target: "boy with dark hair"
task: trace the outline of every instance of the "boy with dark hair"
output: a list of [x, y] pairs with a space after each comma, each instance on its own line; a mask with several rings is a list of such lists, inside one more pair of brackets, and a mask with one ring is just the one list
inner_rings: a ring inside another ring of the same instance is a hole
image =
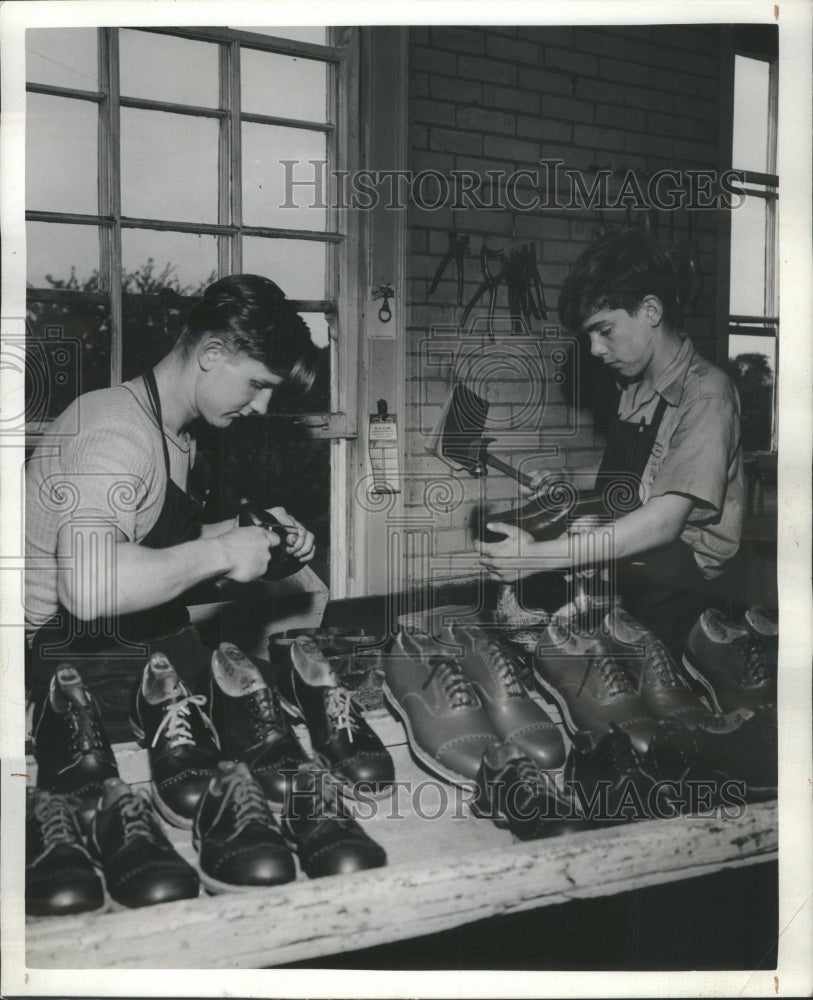
[[[682, 329], [682, 317], [672, 263], [649, 236], [637, 231], [604, 238], [582, 253], [563, 285], [558, 311], [563, 326], [590, 340], [591, 353], [614, 372], [620, 393], [616, 419], [609, 432], [599, 472], [600, 486], [615, 478], [637, 484], [634, 507], [610, 525], [584, 524], [599, 535], [594, 552], [613, 552], [617, 583], [626, 609], [658, 635], [677, 660], [694, 621], [708, 602], [709, 589], [739, 548], [743, 506], [739, 403], [732, 383], [724, 373], [699, 356]], [[513, 526], [494, 524], [493, 528], [508, 537], [503, 541], [483, 545], [481, 562], [493, 576], [508, 582], [544, 570], [573, 570], [580, 564], [567, 536], [540, 542]]]

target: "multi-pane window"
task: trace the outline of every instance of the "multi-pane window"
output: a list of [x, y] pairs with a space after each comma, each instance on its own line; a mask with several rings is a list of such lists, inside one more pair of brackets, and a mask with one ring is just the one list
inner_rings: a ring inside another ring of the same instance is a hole
[[778, 178], [776, 172], [777, 70], [775, 59], [737, 53], [734, 62], [734, 97], [732, 166], [742, 172], [746, 197], [742, 205], [731, 213], [731, 245], [729, 341], [729, 367], [738, 385], [743, 402], [743, 442], [747, 451], [765, 451], [775, 449], [776, 376], [778, 357], [778, 334], [777, 239]]
[[[330, 438], [351, 437], [352, 365], [338, 364], [347, 326], [339, 299], [339, 282], [348, 240], [335, 210], [330, 208], [326, 178], [345, 165], [348, 146], [345, 118], [353, 49], [351, 32], [315, 27], [238, 29], [28, 29], [27, 36], [26, 194], [29, 346], [28, 417], [32, 432], [44, 427], [79, 393], [130, 379], [158, 361], [174, 343], [185, 311], [211, 280], [232, 273], [256, 273], [270, 277], [295, 301], [324, 357], [324, 372], [315, 391], [299, 408], [325, 415], [314, 424], [321, 439], [306, 446], [320, 473], [309, 494], [320, 494], [323, 509], [329, 505]], [[229, 441], [230, 450], [261, 454], [272, 437], [273, 417], [251, 430], [251, 439]], [[269, 487], [259, 501], [290, 502]], [[278, 452], [292, 436], [277, 434]], [[61, 367], [57, 362], [67, 349], [70, 359]], [[263, 468], [276, 465], [271, 455]]]

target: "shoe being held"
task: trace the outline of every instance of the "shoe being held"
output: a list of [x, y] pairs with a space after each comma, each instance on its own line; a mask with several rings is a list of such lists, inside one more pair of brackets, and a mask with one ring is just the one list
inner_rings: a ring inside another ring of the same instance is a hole
[[258, 668], [233, 643], [222, 643], [213, 654], [210, 702], [212, 721], [218, 733], [223, 754], [234, 761], [245, 761], [275, 811], [282, 808], [293, 775], [300, 765], [309, 759], [294, 733], [280, 705], [278, 691], [269, 687]]
[[91, 849], [103, 868], [107, 892], [119, 904], [132, 908], [197, 897], [199, 893], [199, 880], [196, 871], [177, 854], [165, 835], [147, 797], [135, 791], [118, 778], [111, 778], [105, 782], [102, 795], [92, 821], [89, 839]]
[[314, 752], [319, 762], [337, 778], [346, 792], [352, 795], [357, 791], [376, 796], [391, 794], [395, 775], [392, 758], [377, 735], [365, 720], [361, 711], [346, 688], [339, 684], [326, 657], [311, 637], [299, 636], [290, 645], [288, 662], [280, 671], [278, 682], [282, 706], [294, 717], [302, 720], [307, 727]]
[[412, 753], [427, 770], [450, 782], [467, 786], [476, 779], [483, 755], [489, 746], [503, 742], [494, 728], [473, 685], [451, 647], [442, 645], [427, 635], [402, 630], [397, 635], [391, 654], [386, 658], [384, 693], [388, 702], [404, 724]]
[[170, 824], [183, 828], [191, 828], [197, 804], [215, 772], [221, 756], [217, 734], [209, 718], [203, 710], [206, 700], [205, 696], [190, 694], [164, 653], [153, 653], [132, 695], [130, 723], [139, 745], [148, 748], [154, 798], [157, 809]]
[[78, 913], [99, 909], [104, 903], [104, 888], [82, 839], [75, 811], [75, 800], [30, 786], [26, 790], [26, 838], [25, 913], [34, 916], [58, 916]]
[[278, 829], [262, 789], [244, 762], [222, 761], [199, 802], [193, 826], [193, 844], [199, 855], [202, 882], [213, 893], [237, 888], [278, 885], [292, 881], [296, 876], [295, 862]]

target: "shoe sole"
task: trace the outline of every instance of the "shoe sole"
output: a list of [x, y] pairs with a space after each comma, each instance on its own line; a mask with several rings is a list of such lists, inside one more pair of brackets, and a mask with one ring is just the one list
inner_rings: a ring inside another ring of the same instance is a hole
[[[382, 800], [392, 795], [395, 787], [394, 783], [386, 785], [383, 789], [376, 791], [372, 790], [363, 780], [355, 784], [348, 782], [332, 770], [332, 764], [325, 756], [314, 750], [313, 755], [314, 759], [326, 769], [335, 779], [344, 797], [356, 802], [355, 790], [357, 786], [362, 790], [365, 798], [371, 798], [375, 800]], [[304, 724], [308, 728], [304, 715], [301, 710], [289, 702], [280, 693], [279, 698], [281, 707], [294, 719]]]
[[220, 881], [209, 875], [200, 868], [197, 868], [201, 884], [208, 893], [219, 895], [224, 893], [243, 892], [249, 892], [271, 888], [277, 886], [292, 883], [296, 878], [296, 872], [292, 878], [260, 885], [247, 885], [236, 883], [228, 883]]
[[702, 674], [699, 670], [684, 653], [682, 656], [682, 664], [693, 680], [701, 686], [710, 699], [711, 705], [715, 713], [720, 714], [724, 714], [716, 693], [712, 685]]
[[382, 685], [382, 690], [386, 700], [404, 726], [406, 731], [410, 750], [426, 770], [441, 778], [448, 783], [469, 789], [476, 781], [463, 775], [445, 768], [418, 745], [414, 735], [408, 715], [402, 709], [399, 703], [385, 681]]

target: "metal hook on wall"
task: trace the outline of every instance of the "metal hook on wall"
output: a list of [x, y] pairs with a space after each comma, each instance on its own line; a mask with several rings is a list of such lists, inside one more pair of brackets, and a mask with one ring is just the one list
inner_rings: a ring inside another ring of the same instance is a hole
[[388, 323], [392, 317], [392, 313], [389, 302], [389, 299], [394, 297], [394, 287], [390, 284], [379, 284], [373, 289], [372, 296], [374, 300], [381, 298], [385, 299], [378, 312], [378, 316], [381, 322]]

